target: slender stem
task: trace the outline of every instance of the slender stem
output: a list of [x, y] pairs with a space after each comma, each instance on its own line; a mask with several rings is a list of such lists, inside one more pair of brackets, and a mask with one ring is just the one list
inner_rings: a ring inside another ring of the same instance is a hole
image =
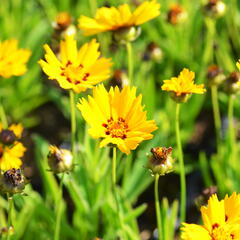
[[8, 225], [7, 240], [11, 239], [10, 238], [10, 233], [12, 225], [12, 218], [13, 202], [13, 197], [10, 197], [9, 193], [7, 193], [8, 205]]
[[114, 187], [116, 183], [116, 147], [113, 148], [113, 152], [112, 167], [112, 181]]
[[178, 152], [179, 163], [180, 169], [180, 181], [181, 191], [180, 214], [180, 221], [183, 222], [185, 221], [186, 215], [186, 182], [185, 171], [183, 155], [181, 140], [180, 133], [179, 121], [180, 109], [180, 105], [178, 102], [176, 105], [176, 117], [175, 121], [176, 137]]
[[97, 8], [97, 1], [95, 0], [89, 0], [90, 9], [91, 9], [92, 16], [94, 16]]
[[235, 139], [234, 122], [233, 114], [234, 108], [234, 95], [230, 95], [228, 105], [228, 127], [229, 137], [231, 149], [231, 157], [232, 163], [234, 166], [235, 162], [236, 150]]
[[216, 136], [217, 152], [219, 153], [220, 142], [221, 136], [221, 120], [219, 107], [218, 98], [218, 93], [217, 86], [213, 86], [215, 85], [211, 86], [211, 92], [212, 102], [213, 110], [214, 120]]
[[71, 89], [70, 92], [70, 102], [71, 118], [71, 140], [72, 150], [73, 158], [75, 158], [76, 149], [75, 145], [76, 129], [76, 121], [75, 104], [75, 95], [73, 91]]
[[63, 185], [64, 173], [63, 173], [60, 180], [59, 191], [59, 197], [56, 210], [57, 211], [56, 214], [56, 224], [54, 236], [54, 240], [59, 240], [60, 230], [61, 221], [62, 213], [62, 189]]
[[128, 56], [128, 72], [129, 80], [129, 84], [130, 86], [133, 82], [133, 78], [132, 80], [133, 76], [133, 54], [131, 42], [129, 42], [126, 44]]
[[5, 111], [2, 104], [0, 102], [0, 116], [2, 124], [3, 124], [3, 128], [6, 129], [8, 126], [7, 118], [5, 112]]
[[163, 235], [164, 237], [163, 231], [161, 217], [161, 212], [159, 199], [158, 186], [159, 178], [159, 174], [156, 174], [155, 177], [154, 191], [155, 197], [155, 206], [157, 222], [158, 234], [158, 240], [163, 240]]
[[112, 187], [115, 200], [117, 208], [117, 211], [119, 223], [122, 231], [122, 235], [121, 239], [125, 240], [127, 239], [126, 235], [124, 231], [124, 222], [122, 214], [122, 210], [119, 202], [118, 197], [116, 185], [116, 163], [117, 151], [116, 147], [113, 147], [113, 151], [112, 168]]

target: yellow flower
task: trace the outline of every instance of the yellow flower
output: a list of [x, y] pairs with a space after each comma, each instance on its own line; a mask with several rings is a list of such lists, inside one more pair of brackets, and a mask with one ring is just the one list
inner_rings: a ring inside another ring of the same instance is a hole
[[77, 105], [87, 123], [90, 125], [89, 134], [94, 138], [101, 138], [100, 147], [102, 147], [110, 143], [116, 145], [123, 153], [129, 154], [131, 150], [135, 150], [141, 141], [150, 139], [154, 136], [150, 133], [157, 129], [156, 125], [154, 120], [146, 120], [146, 111], [143, 111], [143, 106], [141, 105], [142, 95], [136, 96], [136, 88], [132, 87], [126, 86], [120, 91], [118, 87], [112, 88], [107, 92], [103, 85], [93, 88], [93, 97], [89, 96], [88, 101], [82, 97], [79, 104]]
[[81, 16], [79, 20], [79, 28], [84, 31], [84, 35], [88, 36], [108, 31], [116, 31], [116, 30], [140, 25], [156, 17], [160, 14], [160, 4], [156, 2], [156, 0], [146, 1], [136, 8], [132, 13], [128, 4], [123, 4], [117, 7], [110, 7], [112, 8], [104, 7], [98, 8], [96, 13], [95, 18], [85, 17], [87, 16]]
[[204, 84], [196, 85], [193, 80], [195, 76], [195, 73], [185, 68], [180, 72], [180, 73], [178, 77], [173, 77], [169, 80], [164, 80], [164, 84], [162, 86], [162, 90], [167, 91], [173, 92], [178, 96], [195, 93], [201, 94], [205, 92], [207, 90], [204, 88]]
[[18, 169], [22, 164], [22, 162], [20, 158], [23, 157], [24, 153], [26, 149], [23, 145], [23, 144], [18, 141], [22, 136], [23, 128], [21, 124], [13, 124], [11, 125], [6, 129], [3, 128], [2, 123], [0, 123], [0, 170], [6, 171], [10, 169], [14, 168]]
[[61, 41], [60, 46], [60, 60], [56, 57], [48, 45], [43, 45], [46, 52], [45, 57], [46, 61], [40, 60], [39, 62], [44, 72], [48, 75], [49, 79], [57, 80], [61, 88], [68, 89], [72, 89], [74, 92], [79, 93], [86, 90], [87, 88], [91, 88], [98, 83], [103, 81], [109, 78], [110, 72], [110, 68], [112, 64], [110, 59], [100, 57], [100, 52], [98, 51], [99, 45], [94, 38], [91, 42], [84, 44], [78, 51], [76, 42], [73, 35], [65, 35], [65, 41]]
[[219, 201], [216, 194], [212, 195], [208, 201], [208, 206], [201, 207], [201, 212], [204, 226], [199, 225], [183, 223], [181, 239], [186, 240], [240, 240], [240, 194], [233, 193], [230, 197], [226, 196], [224, 200]]
[[5, 78], [9, 78], [12, 76], [20, 76], [24, 74], [27, 70], [26, 64], [31, 54], [31, 51], [24, 49], [18, 49], [18, 41], [14, 39], [10, 40], [8, 40], [1, 42], [0, 43], [0, 76], [4, 77]]
[[22, 143], [18, 142], [16, 142], [11, 146], [6, 146], [1, 144], [0, 147], [0, 170], [6, 171], [13, 168], [17, 169], [21, 167], [22, 163], [21, 159], [19, 158], [23, 157], [24, 153], [26, 150]]

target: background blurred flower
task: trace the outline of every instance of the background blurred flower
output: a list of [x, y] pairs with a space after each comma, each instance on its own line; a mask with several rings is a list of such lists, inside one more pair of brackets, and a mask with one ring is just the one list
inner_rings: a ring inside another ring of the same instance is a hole
[[10, 40], [8, 40], [1, 42], [0, 43], [0, 76], [4, 77], [5, 78], [9, 78], [13, 76], [20, 76], [24, 74], [27, 70], [26, 64], [31, 54], [31, 50], [22, 49], [18, 49], [18, 40], [14, 39]]
[[0, 170], [6, 171], [7, 170], [14, 168], [19, 169], [22, 164], [22, 162], [20, 158], [23, 157], [24, 153], [26, 149], [21, 142], [17, 141], [22, 137], [23, 128], [21, 124], [13, 124], [8, 127], [5, 130], [0, 122]]
[[79, 28], [84, 31], [84, 35], [88, 36], [99, 33], [109, 31], [115, 31], [119, 29], [132, 27], [133, 26], [137, 26], [142, 24], [156, 17], [160, 14], [160, 5], [157, 1], [154, 0], [150, 1], [145, 1], [132, 12], [131, 12], [130, 8], [128, 4], [124, 4], [117, 7], [110, 7], [112, 8], [105, 7], [99, 8], [96, 13], [95, 18], [85, 17], [87, 16], [81, 16], [79, 20]]
[[141, 105], [142, 95], [136, 96], [136, 88], [134, 87], [125, 86], [121, 92], [118, 87], [112, 88], [107, 92], [103, 85], [101, 85], [93, 89], [93, 97], [89, 96], [88, 101], [82, 97], [78, 106], [84, 118], [90, 125], [89, 134], [94, 138], [103, 138], [100, 144], [100, 148], [110, 143], [116, 145], [122, 152], [129, 154], [131, 150], [135, 150], [141, 141], [150, 139], [154, 136], [150, 133], [158, 128], [157, 127], [154, 120], [146, 120], [146, 111], [143, 111], [143, 106]]
[[110, 68], [112, 64], [110, 59], [100, 57], [100, 51], [98, 51], [99, 45], [94, 38], [91, 42], [84, 44], [78, 52], [77, 47], [76, 39], [75, 41], [73, 35], [66, 35], [65, 41], [61, 41], [60, 46], [60, 60], [56, 57], [48, 45], [43, 45], [46, 52], [45, 57], [46, 61], [40, 60], [39, 62], [44, 72], [48, 75], [49, 79], [53, 79], [57, 80], [60, 86], [65, 89], [72, 89], [74, 92], [79, 93], [86, 90], [87, 88], [91, 88], [98, 83], [103, 81], [109, 78], [110, 72]]

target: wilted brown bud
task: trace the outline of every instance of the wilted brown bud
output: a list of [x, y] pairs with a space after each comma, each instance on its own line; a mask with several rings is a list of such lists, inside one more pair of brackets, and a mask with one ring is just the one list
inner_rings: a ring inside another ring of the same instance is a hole
[[207, 74], [206, 76], [208, 81], [208, 85], [211, 86], [216, 85], [214, 86], [219, 86], [226, 78], [224, 74], [223, 73], [222, 69], [220, 68], [216, 65], [212, 65], [208, 67]]
[[163, 54], [161, 48], [154, 42], [150, 42], [147, 46], [145, 52], [143, 56], [143, 60], [147, 61], [152, 60], [158, 62], [160, 62], [162, 60]]
[[66, 29], [71, 25], [72, 19], [71, 15], [67, 12], [60, 12], [56, 17], [54, 26], [57, 30], [61, 30], [62, 31]]
[[208, 0], [208, 1], [204, 6], [204, 12], [207, 16], [212, 18], [216, 18], [220, 17], [224, 15], [226, 10], [226, 6], [224, 2], [220, 0]]
[[147, 167], [151, 170], [152, 174], [155, 174], [164, 175], [172, 171], [173, 170], [172, 147], [167, 148], [165, 147], [154, 147], [156, 148], [152, 148], [151, 151], [152, 154], [149, 158], [148, 166]]
[[170, 8], [170, 9], [168, 13], [167, 18], [168, 22], [172, 24], [172, 25], [176, 25], [185, 21], [186, 20], [188, 16], [187, 17], [187, 12], [178, 4], [173, 4]]
[[57, 146], [50, 146], [49, 149], [48, 159], [48, 163], [51, 169], [54, 173], [59, 173], [68, 172], [72, 170], [73, 168], [73, 158], [72, 154], [69, 150], [65, 149], [61, 149], [56, 147]]
[[129, 81], [128, 76], [126, 72], [126, 71], [120, 69], [116, 69], [113, 74], [113, 76], [110, 82], [110, 85], [113, 86], [117, 86], [121, 89], [125, 86], [129, 85]]
[[230, 94], [236, 94], [240, 93], [240, 72], [232, 72], [227, 78], [225, 82], [225, 88], [224, 88], [227, 93]]
[[5, 129], [1, 131], [0, 134], [0, 142], [6, 145], [10, 145], [14, 143], [17, 139], [17, 138], [15, 134], [12, 130]]
[[132, 26], [130, 27], [120, 28], [120, 29], [113, 32], [113, 38], [117, 43], [122, 44], [126, 44], [126, 43], [134, 41], [141, 33], [141, 28], [138, 26]]
[[0, 177], [0, 190], [2, 193], [6, 193], [13, 194], [20, 193], [24, 190], [25, 186], [28, 182], [20, 169], [18, 169], [12, 168], [12, 169], [5, 171]]
[[211, 195], [215, 194], [216, 192], [217, 194], [217, 186], [211, 186], [207, 188], [202, 191], [201, 195], [200, 195], [195, 199], [195, 203], [198, 208], [200, 208], [202, 206], [207, 204], [207, 202]]

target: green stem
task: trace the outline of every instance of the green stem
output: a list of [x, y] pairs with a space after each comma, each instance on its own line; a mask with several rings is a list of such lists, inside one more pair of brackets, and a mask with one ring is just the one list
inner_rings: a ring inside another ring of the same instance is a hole
[[161, 217], [161, 212], [159, 199], [158, 186], [159, 178], [159, 174], [156, 174], [155, 177], [154, 191], [155, 197], [155, 206], [157, 222], [158, 234], [158, 240], [163, 240], [163, 236], [164, 236], [162, 229], [163, 231]]
[[97, 9], [97, 1], [95, 0], [89, 0], [90, 9], [91, 9], [92, 16], [94, 16]]
[[133, 54], [131, 42], [129, 42], [126, 44], [128, 56], [128, 70], [129, 82], [130, 87], [133, 82], [133, 78], [132, 80], [133, 76]]
[[10, 238], [10, 233], [12, 225], [12, 218], [13, 202], [13, 197], [10, 197], [9, 193], [7, 193], [8, 205], [8, 225], [7, 240], [11, 239]]
[[112, 167], [112, 182], [114, 187], [115, 187], [116, 181], [116, 147], [113, 148], [113, 152]]
[[59, 240], [60, 230], [61, 221], [62, 213], [62, 206], [63, 208], [62, 201], [62, 189], [63, 185], [64, 173], [63, 173], [60, 180], [59, 191], [59, 197], [56, 210], [57, 211], [56, 214], [56, 224], [54, 236], [54, 240]]
[[235, 165], [236, 148], [235, 139], [234, 122], [233, 114], [234, 110], [234, 95], [230, 95], [228, 105], [228, 129], [230, 141], [231, 151], [231, 158], [233, 166]]
[[0, 105], [0, 115], [1, 121], [3, 125], [3, 127], [5, 130], [8, 126], [7, 118], [5, 112], [4, 108], [3, 107], [1, 103]]
[[220, 143], [221, 135], [221, 120], [219, 107], [218, 100], [218, 93], [217, 86], [211, 86], [211, 94], [213, 110], [214, 119], [214, 123], [215, 127], [216, 137], [217, 153], [219, 154]]
[[180, 169], [180, 182], [181, 190], [180, 214], [180, 220], [181, 222], [185, 222], [186, 214], [186, 182], [185, 171], [183, 155], [181, 140], [180, 133], [179, 121], [180, 109], [180, 105], [178, 102], [176, 105], [176, 117], [175, 121], [176, 137], [178, 152], [179, 163]]
[[122, 210], [118, 200], [117, 190], [116, 185], [116, 165], [117, 151], [116, 147], [113, 147], [113, 151], [112, 166], [112, 187], [115, 200], [117, 208], [117, 211], [119, 223], [122, 231], [122, 235], [121, 239], [126, 240], [127, 238], [124, 229], [124, 222], [122, 214]]
[[72, 150], [73, 158], [75, 158], [76, 148], [75, 144], [76, 130], [76, 120], [75, 103], [75, 95], [73, 91], [71, 89], [70, 92], [70, 103], [71, 119], [71, 140]]

